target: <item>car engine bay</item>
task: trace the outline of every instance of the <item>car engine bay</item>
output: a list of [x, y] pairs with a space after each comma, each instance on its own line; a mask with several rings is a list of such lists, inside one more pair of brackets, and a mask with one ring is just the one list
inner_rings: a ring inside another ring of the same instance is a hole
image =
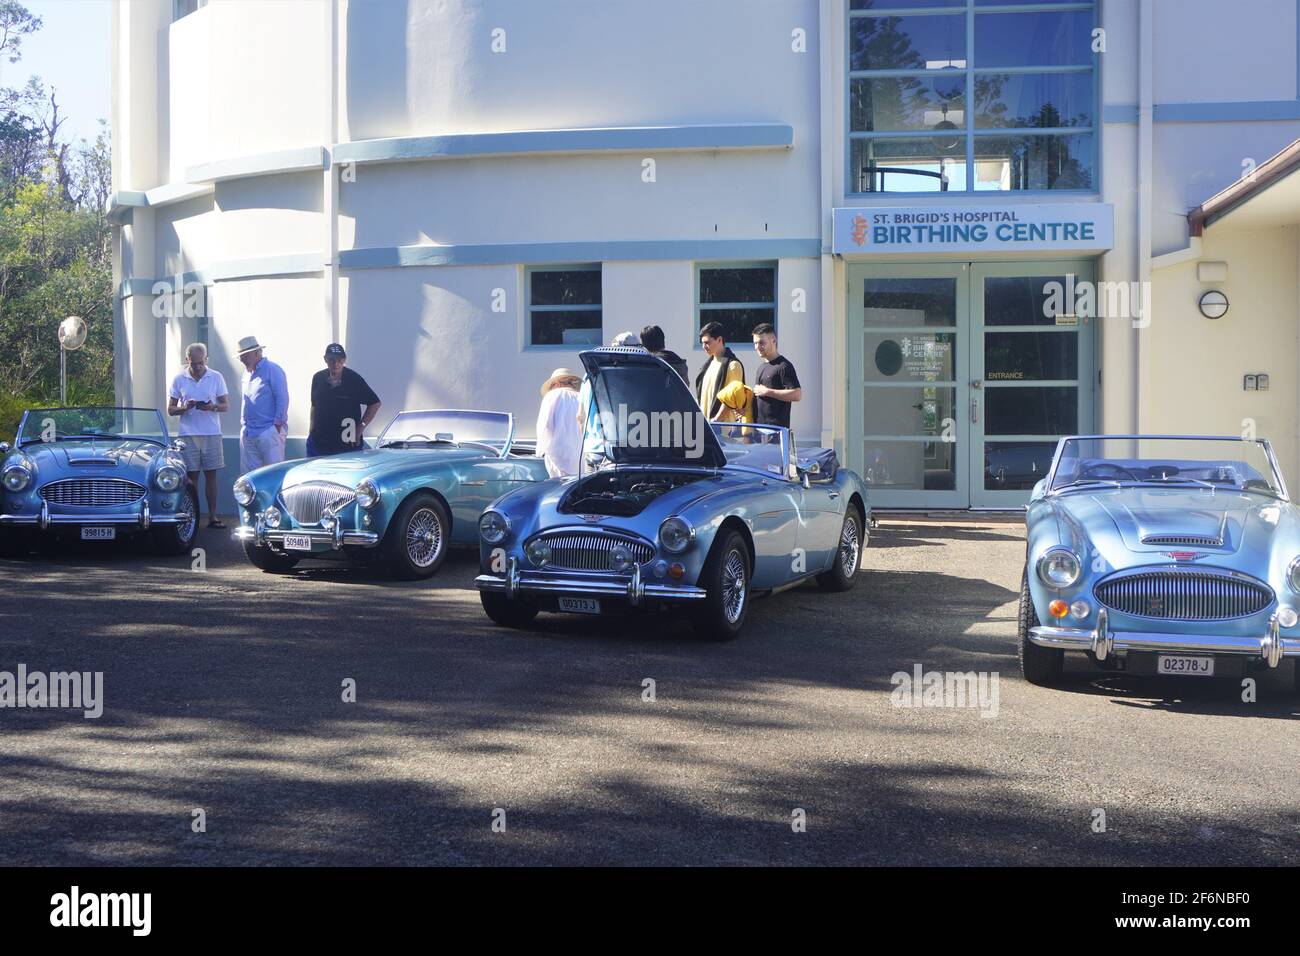
[[696, 472], [683, 472], [607, 470], [591, 475], [580, 480], [569, 493], [559, 509], [562, 514], [593, 514], [628, 517], [637, 515], [659, 496], [670, 490], [710, 477]]

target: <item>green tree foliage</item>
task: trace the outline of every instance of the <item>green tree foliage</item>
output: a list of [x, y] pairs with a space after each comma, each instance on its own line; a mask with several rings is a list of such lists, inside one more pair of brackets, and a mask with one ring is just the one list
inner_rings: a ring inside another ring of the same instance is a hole
[[[84, 347], [68, 356], [69, 402], [113, 402], [111, 227], [106, 216], [111, 189], [110, 144], [105, 123], [94, 143], [64, 138], [56, 92], [34, 77], [23, 88], [0, 88], [0, 437], [11, 433], [23, 406], [57, 404], [59, 389], [59, 348], [56, 334], [57, 322], [69, 315], [81, 315], [90, 329]], [[42, 22], [14, 0], [0, 0], [0, 56], [17, 63], [22, 38], [40, 28]]]

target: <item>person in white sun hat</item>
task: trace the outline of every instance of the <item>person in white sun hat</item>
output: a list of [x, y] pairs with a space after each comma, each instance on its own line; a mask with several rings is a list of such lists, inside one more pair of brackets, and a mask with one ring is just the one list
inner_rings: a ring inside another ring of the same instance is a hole
[[254, 335], [239, 339], [237, 349], [239, 358], [246, 370], [242, 377], [241, 434], [241, 468], [243, 473], [284, 460], [289, 400], [286, 375], [281, 367], [263, 356], [263, 348]]
[[581, 378], [569, 368], [557, 368], [541, 387], [542, 399], [536, 425], [537, 442], [536, 454], [544, 459], [548, 473], [552, 477], [577, 475], [582, 444], [582, 430], [580, 426], [578, 391]]

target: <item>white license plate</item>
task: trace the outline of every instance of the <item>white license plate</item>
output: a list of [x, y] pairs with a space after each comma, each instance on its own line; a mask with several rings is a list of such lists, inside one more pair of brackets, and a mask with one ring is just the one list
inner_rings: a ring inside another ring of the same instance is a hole
[[1192, 676], [1214, 676], [1214, 657], [1203, 657], [1159, 655], [1157, 662], [1157, 673], [1161, 675]]
[[80, 530], [80, 540], [99, 541], [108, 541], [115, 540], [116, 534], [116, 529], [110, 526], [108, 527], [82, 527]]
[[283, 546], [287, 550], [312, 551], [312, 546], [311, 538], [306, 535], [285, 535], [283, 539]]
[[587, 614], [601, 614], [600, 601], [591, 599], [560, 597], [559, 602], [559, 611], [564, 612]]

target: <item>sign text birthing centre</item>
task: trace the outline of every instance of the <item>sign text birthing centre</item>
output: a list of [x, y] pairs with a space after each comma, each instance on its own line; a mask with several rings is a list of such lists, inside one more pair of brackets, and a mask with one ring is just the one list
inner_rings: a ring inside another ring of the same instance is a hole
[[1040, 251], [1099, 252], [1113, 247], [1114, 222], [1113, 205], [1100, 203], [1018, 204], [1009, 205], [835, 208], [833, 251], [841, 255], [955, 252], [1036, 252]]

